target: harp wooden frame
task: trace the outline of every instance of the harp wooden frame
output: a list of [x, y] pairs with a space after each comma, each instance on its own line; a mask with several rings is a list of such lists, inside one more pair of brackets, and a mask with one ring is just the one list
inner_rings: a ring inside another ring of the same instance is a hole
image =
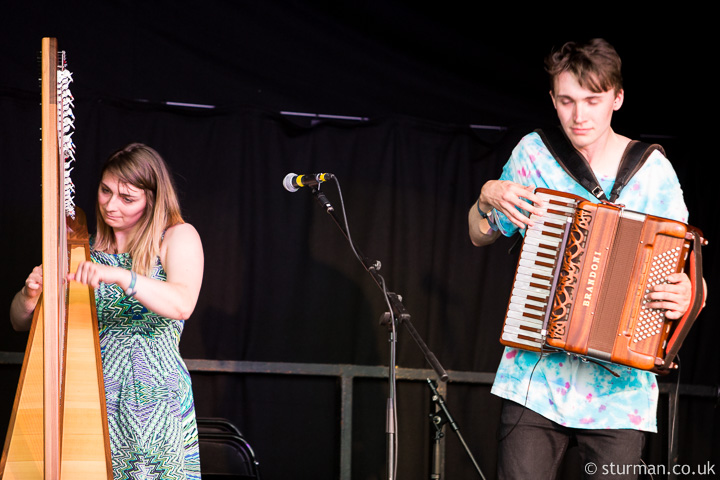
[[43, 293], [34, 314], [13, 409], [0, 464], [0, 476], [3, 480], [18, 479], [113, 479], [95, 300], [92, 288], [73, 282], [68, 285], [65, 279], [68, 271], [75, 269], [80, 262], [91, 259], [84, 213], [77, 209], [74, 218], [66, 217], [64, 195], [65, 166], [63, 157], [60, 153], [63, 132], [59, 122], [57, 77], [59, 52], [56, 38], [42, 38], [42, 149]]

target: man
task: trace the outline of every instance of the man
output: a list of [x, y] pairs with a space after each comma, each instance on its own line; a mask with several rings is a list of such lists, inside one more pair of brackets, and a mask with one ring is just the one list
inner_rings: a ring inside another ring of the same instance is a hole
[[[551, 479], [555, 477], [570, 439], [576, 438], [583, 464], [591, 474], [593, 462], [600, 476], [611, 464], [631, 467], [628, 474], [612, 478], [635, 478], [631, 466], [640, 465], [645, 432], [655, 432], [658, 389], [654, 374], [617, 365], [586, 362], [563, 353], [541, 354], [506, 347], [491, 392], [503, 398], [498, 464], [498, 478], [526, 479], [531, 478]], [[611, 126], [612, 114], [621, 107], [624, 99], [620, 59], [613, 47], [601, 38], [583, 44], [569, 42], [548, 57], [546, 67], [551, 79], [551, 97], [564, 133], [589, 164], [604, 191], [609, 195], [624, 152], [631, 140], [614, 132]], [[532, 192], [539, 187], [572, 193], [597, 202], [596, 198], [566, 173], [554, 158], [537, 133], [531, 133], [523, 138], [515, 148], [499, 179], [486, 182], [468, 216], [470, 238], [475, 246], [493, 243], [501, 234], [509, 236], [531, 225], [530, 214], [541, 214], [542, 200]], [[628, 209], [688, 223], [688, 214], [677, 177], [670, 163], [660, 151], [655, 151], [620, 193], [617, 201]], [[691, 284], [686, 274], [669, 275], [667, 284], [659, 285], [649, 294], [651, 308], [664, 308], [669, 319], [679, 319], [690, 306]]]

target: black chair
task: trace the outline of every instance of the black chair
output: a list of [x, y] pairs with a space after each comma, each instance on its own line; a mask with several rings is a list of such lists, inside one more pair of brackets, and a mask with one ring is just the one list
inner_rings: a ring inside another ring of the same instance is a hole
[[260, 480], [259, 464], [251, 447], [238, 428], [226, 419], [219, 418], [197, 417], [202, 478], [208, 480]]

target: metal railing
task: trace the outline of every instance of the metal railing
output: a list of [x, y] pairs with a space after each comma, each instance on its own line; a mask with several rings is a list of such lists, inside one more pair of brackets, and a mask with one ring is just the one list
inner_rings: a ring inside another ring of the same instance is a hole
[[[295, 375], [337, 377], [340, 389], [340, 480], [350, 480], [351, 476], [352, 453], [351, 449], [353, 428], [352, 413], [354, 379], [359, 378], [389, 378], [388, 366], [368, 366], [344, 364], [309, 364], [239, 361], [186, 359], [185, 362], [190, 372], [216, 373]], [[493, 384], [494, 373], [449, 371], [450, 382], [486, 385]], [[429, 379], [435, 379], [437, 375], [433, 369], [417, 369], [397, 367], [395, 376], [398, 381], [412, 381], [425, 382]], [[436, 462], [440, 473], [444, 474], [445, 453], [443, 436], [439, 441], [439, 447]], [[438, 381], [437, 390], [443, 397], [447, 396], [447, 383]]]
[[[354, 379], [359, 378], [389, 378], [388, 366], [368, 366], [345, 364], [320, 364], [193, 359], [184, 359], [190, 372], [207, 373], [291, 375], [333, 377], [337, 378], [340, 388], [340, 480], [350, 480], [352, 459], [352, 420]], [[660, 394], [667, 395], [668, 409], [668, 461], [671, 472], [678, 455], [677, 429], [673, 428], [679, 395], [720, 399], [720, 392], [717, 386], [707, 386], [660, 383]], [[464, 384], [491, 385], [496, 374], [486, 372], [448, 371], [449, 377], [448, 382], [438, 382], [437, 389], [442, 396], [447, 398], [449, 383]], [[435, 370], [396, 367], [396, 380], [425, 382], [436, 377]], [[24, 354], [17, 352], [0, 352], [0, 364], [22, 364]], [[444, 475], [445, 444], [444, 439], [440, 439], [437, 455], [438, 469], [442, 479]]]
[[[338, 378], [340, 385], [341, 414], [340, 419], [340, 480], [351, 480], [352, 405], [353, 401], [353, 383], [355, 378], [387, 378], [389, 373], [387, 366], [366, 366], [342, 364], [311, 364], [210, 360], [185, 360], [190, 371], [247, 374], [307, 375], [314, 376], [329, 376]], [[678, 456], [677, 428], [672, 428], [676, 423], [678, 396], [692, 396], [719, 399], [720, 392], [717, 386], [707, 386], [659, 383], [660, 393], [667, 396], [668, 408], [667, 456], [668, 460], [668, 471], [672, 472]], [[438, 393], [447, 398], [448, 394], [448, 385], [453, 383], [462, 384], [491, 385], [496, 374], [485, 372], [449, 371], [449, 382], [438, 382]], [[434, 370], [405, 368], [397, 367], [396, 372], [396, 380], [425, 382], [429, 378], [434, 379], [436, 375]], [[436, 461], [439, 473], [444, 477], [445, 455], [444, 437], [439, 442]], [[670, 475], [669, 480], [677, 477]]]

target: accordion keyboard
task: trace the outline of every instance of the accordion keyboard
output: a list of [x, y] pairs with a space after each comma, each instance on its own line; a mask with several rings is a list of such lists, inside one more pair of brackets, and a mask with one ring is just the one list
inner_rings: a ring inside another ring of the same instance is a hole
[[539, 351], [543, 344], [543, 329], [549, 312], [557, 266], [562, 260], [562, 246], [566, 228], [572, 217], [581, 198], [574, 196], [557, 195], [544, 191], [536, 192], [545, 202], [541, 215], [532, 214], [530, 218], [533, 225], [527, 228], [521, 250], [506, 318], [500, 341], [507, 345], [514, 345], [520, 348]]

